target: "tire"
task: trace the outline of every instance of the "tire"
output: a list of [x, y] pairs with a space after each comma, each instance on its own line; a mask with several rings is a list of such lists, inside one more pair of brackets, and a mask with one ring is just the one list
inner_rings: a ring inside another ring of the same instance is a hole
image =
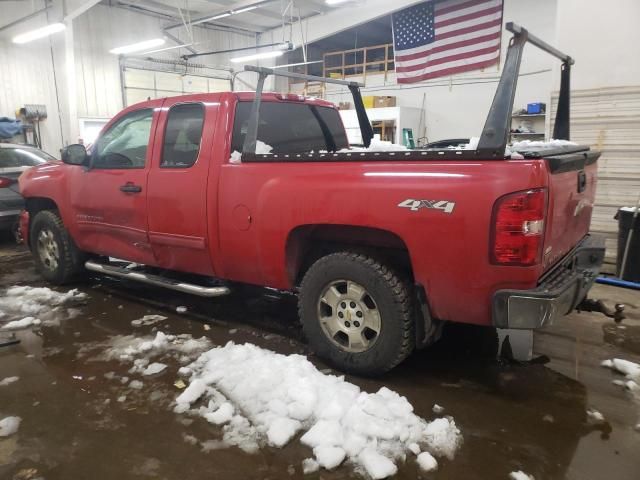
[[415, 344], [413, 309], [409, 288], [392, 270], [372, 257], [352, 252], [340, 252], [325, 256], [314, 263], [305, 274], [300, 287], [299, 300], [299, 314], [307, 341], [318, 356], [328, 363], [342, 371], [355, 374], [369, 376], [382, 374], [399, 364], [413, 351]]
[[30, 245], [34, 258], [37, 271], [49, 282], [59, 285], [74, 281], [84, 269], [84, 254], [76, 246], [65, 227], [58, 213], [50, 210], [44, 210], [37, 213], [31, 222], [30, 235]]

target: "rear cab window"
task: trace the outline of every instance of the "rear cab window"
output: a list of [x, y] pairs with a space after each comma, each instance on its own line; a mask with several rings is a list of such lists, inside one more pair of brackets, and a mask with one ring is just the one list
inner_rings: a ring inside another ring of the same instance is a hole
[[[258, 131], [258, 140], [273, 148], [270, 153], [277, 154], [292, 154], [325, 151], [337, 151], [348, 147], [348, 141], [338, 111], [333, 108], [301, 103], [263, 101], [260, 106], [260, 115]], [[242, 152], [243, 145], [253, 101], [242, 101], [237, 103], [233, 131], [231, 151]]]

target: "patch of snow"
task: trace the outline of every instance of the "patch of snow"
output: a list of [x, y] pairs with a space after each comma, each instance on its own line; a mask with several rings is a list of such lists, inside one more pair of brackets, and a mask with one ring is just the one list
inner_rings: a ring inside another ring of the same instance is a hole
[[257, 140], [256, 147], [256, 154], [271, 154], [273, 147], [259, 140]]
[[[627, 212], [634, 213], [637, 211], [640, 211], [640, 208], [636, 207], [621, 207], [620, 210]], [[0, 317], [2, 316], [0, 313]], [[618, 328], [620, 328], [619, 326]]]
[[368, 474], [371, 477], [375, 480], [382, 479], [395, 475], [397, 468], [394, 462], [374, 448], [367, 447], [359, 454], [358, 459], [360, 463]]
[[550, 423], [554, 423], [555, 421], [554, 417], [553, 416], [549, 414], [545, 414], [542, 419], [544, 421]]
[[568, 146], [574, 146], [578, 145], [577, 143], [565, 140], [553, 139], [548, 141], [540, 141], [524, 140], [517, 142], [513, 142], [510, 146], [511, 150], [517, 150], [540, 149], [547, 149]]
[[213, 412], [207, 412], [205, 415], [205, 419], [211, 423], [219, 425], [229, 422], [233, 418], [234, 412], [234, 408], [232, 404], [228, 402], [225, 402]]
[[6, 377], [2, 380], [0, 382], [0, 386], [7, 386], [19, 380], [19, 377], [17, 376], [13, 376], [11, 377]]
[[152, 325], [159, 322], [166, 320], [167, 318], [166, 316], [158, 315], [145, 315], [140, 319], [132, 320], [131, 325], [136, 327]]
[[117, 401], [121, 403], [125, 402], [127, 397], [125, 396], [127, 395], [122, 395], [117, 398]]
[[157, 374], [163, 371], [167, 368], [167, 365], [162, 363], [156, 362], [149, 364], [142, 372], [142, 375], [148, 376]]
[[587, 417], [587, 422], [592, 425], [597, 425], [602, 424], [606, 422], [604, 417], [601, 412], [598, 411], [594, 409], [587, 409], [586, 413]]
[[437, 469], [438, 465], [437, 461], [430, 453], [426, 452], [421, 452], [417, 457], [417, 461], [420, 468], [424, 471], [429, 472]]
[[640, 364], [635, 363], [627, 360], [615, 358], [613, 359], [604, 360], [601, 364], [604, 367], [609, 368], [623, 374], [626, 378], [630, 380], [634, 380], [640, 377]]
[[514, 471], [509, 474], [509, 479], [512, 480], [535, 480], [533, 476], [527, 474], [521, 471]]
[[32, 326], [36, 326], [41, 324], [41, 320], [33, 317], [25, 317], [25, 318], [8, 322], [1, 327], [0, 326], [0, 330], [16, 330], [25, 329]]
[[309, 474], [314, 473], [318, 471], [320, 467], [318, 463], [315, 459], [311, 458], [307, 458], [302, 461], [302, 465], [303, 473], [305, 474]]
[[231, 155], [229, 159], [229, 163], [236, 164], [240, 164], [242, 155], [241, 153], [235, 150], [231, 153]]
[[434, 404], [432, 411], [436, 414], [442, 414], [444, 411], [444, 407], [441, 406], [437, 404]]
[[[188, 411], [210, 420], [219, 420], [217, 413], [225, 420], [223, 439], [228, 445], [236, 445], [248, 452], [253, 452], [266, 443], [279, 447], [286, 445], [299, 431], [306, 431], [299, 441], [313, 449], [315, 460], [320, 466], [329, 469], [335, 468], [347, 459], [358, 469], [363, 469], [372, 478], [384, 478], [396, 472], [396, 461], [404, 460], [407, 451], [427, 451], [434, 455], [452, 458], [461, 441], [461, 434], [451, 417], [441, 418], [428, 422], [414, 414], [412, 405], [405, 398], [385, 387], [374, 393], [362, 392], [359, 387], [346, 381], [341, 377], [321, 373], [302, 355], [283, 355], [248, 344], [239, 345], [229, 342], [226, 346], [214, 348], [204, 353], [188, 367], [192, 372], [189, 387], [176, 398], [175, 412], [180, 413]], [[208, 406], [198, 407], [192, 405], [199, 400]], [[220, 411], [225, 404], [229, 406], [225, 416]]]
[[7, 437], [17, 432], [19, 427], [22, 420], [20, 417], [14, 416], [4, 417], [0, 422], [0, 437]]
[[[336, 153], [364, 152], [386, 152], [405, 151], [409, 149], [406, 146], [392, 143], [392, 142], [380, 140], [379, 138], [374, 137], [371, 142], [369, 147], [358, 147], [354, 146], [340, 150]], [[327, 153], [326, 151], [322, 151], [319, 153]]]
[[464, 150], [476, 150], [479, 143], [480, 137], [472, 137], [469, 142], [464, 146]]
[[46, 287], [12, 286], [6, 290], [4, 294], [0, 299], [0, 307], [6, 313], [12, 315], [28, 315], [32, 316], [37, 315], [51, 311], [54, 307], [58, 307], [69, 303], [83, 301], [87, 298], [87, 294], [79, 292], [76, 288], [65, 293], [60, 293]]
[[187, 308], [186, 306], [179, 306], [176, 308], [176, 312], [181, 314], [186, 313], [188, 309]]
[[183, 434], [183, 440], [187, 443], [188, 443], [192, 445], [196, 445], [198, 442], [197, 438], [195, 436], [187, 434]]

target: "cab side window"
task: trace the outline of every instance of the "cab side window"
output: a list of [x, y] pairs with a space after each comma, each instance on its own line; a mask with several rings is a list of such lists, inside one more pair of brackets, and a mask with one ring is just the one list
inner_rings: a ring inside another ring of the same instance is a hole
[[160, 168], [188, 168], [194, 165], [198, 157], [199, 153], [204, 121], [204, 107], [201, 103], [177, 104], [169, 110], [164, 136], [164, 141]]
[[97, 141], [92, 153], [92, 167], [99, 169], [127, 169], [144, 168], [149, 141], [153, 115], [153, 109], [143, 109], [128, 113], [107, 130]]

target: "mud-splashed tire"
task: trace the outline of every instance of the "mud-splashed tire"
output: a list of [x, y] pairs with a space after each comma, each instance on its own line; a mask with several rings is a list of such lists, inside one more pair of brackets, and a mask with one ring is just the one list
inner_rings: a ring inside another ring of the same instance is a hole
[[33, 255], [37, 271], [49, 282], [59, 285], [75, 281], [84, 271], [84, 262], [86, 255], [77, 248], [57, 212], [49, 210], [37, 212], [31, 223], [30, 232], [30, 245]]
[[[414, 310], [409, 287], [393, 270], [376, 259], [363, 254], [351, 252], [338, 252], [326, 256], [316, 261], [306, 273], [300, 285], [299, 302], [299, 312], [305, 336], [310, 346], [319, 357], [339, 370], [357, 375], [372, 376], [383, 374], [396, 366], [409, 356], [415, 347], [415, 326], [413, 314]], [[375, 315], [364, 322], [373, 310]]]

